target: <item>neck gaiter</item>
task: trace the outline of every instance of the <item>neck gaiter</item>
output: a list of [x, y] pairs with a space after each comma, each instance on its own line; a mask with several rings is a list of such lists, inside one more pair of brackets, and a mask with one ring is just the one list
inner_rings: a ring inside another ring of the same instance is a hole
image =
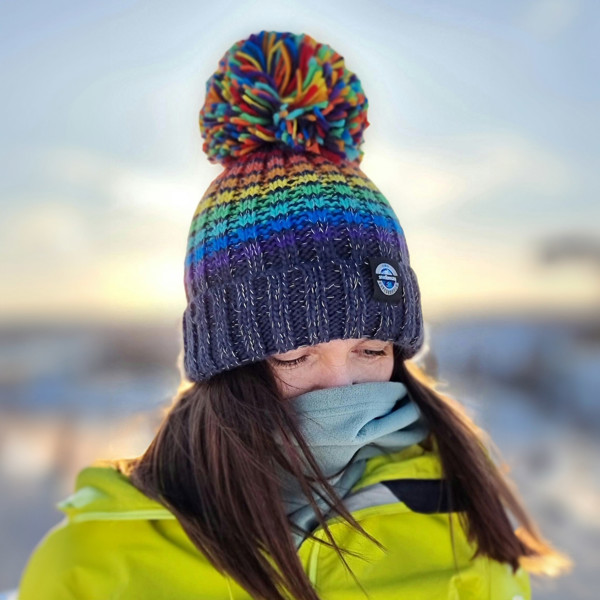
[[[401, 382], [372, 382], [315, 390], [290, 399], [297, 411], [300, 428], [319, 466], [340, 497], [345, 497], [364, 472], [367, 459], [388, 452], [396, 452], [424, 440], [430, 432], [427, 423], [416, 403], [408, 395], [406, 387]], [[289, 520], [302, 528], [304, 532], [311, 532], [318, 523], [314, 512], [295, 477], [280, 468], [283, 500]], [[327, 505], [318, 495], [312, 494], [320, 509], [326, 511]], [[297, 548], [306, 536], [294, 533]]]

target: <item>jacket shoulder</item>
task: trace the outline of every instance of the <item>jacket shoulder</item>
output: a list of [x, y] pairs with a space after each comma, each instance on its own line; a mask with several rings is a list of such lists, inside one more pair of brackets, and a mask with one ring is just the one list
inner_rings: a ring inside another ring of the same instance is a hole
[[30, 556], [21, 575], [18, 596], [18, 600], [81, 600], [76, 591], [75, 582], [77, 576], [77, 545], [73, 543], [72, 531], [68, 524], [66, 516], [62, 521], [49, 530], [36, 546]]
[[74, 493], [56, 505], [66, 516], [43, 537], [30, 556], [22, 575], [19, 587], [19, 600], [130, 600], [148, 597], [148, 590], [157, 598], [177, 597], [182, 599], [202, 597], [208, 600], [227, 597], [228, 581], [213, 566], [191, 541], [173, 514], [161, 505], [141, 493], [114, 466], [95, 463], [79, 471]]

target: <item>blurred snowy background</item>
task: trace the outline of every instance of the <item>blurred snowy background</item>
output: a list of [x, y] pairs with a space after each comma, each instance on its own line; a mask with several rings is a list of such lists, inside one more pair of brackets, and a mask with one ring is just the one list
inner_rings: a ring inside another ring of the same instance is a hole
[[0, 5], [0, 69], [3, 91], [0, 101], [0, 249], [0, 590], [14, 588], [29, 554], [47, 530], [62, 518], [53, 504], [71, 492], [76, 472], [94, 459], [137, 455], [144, 450], [179, 383], [180, 320], [185, 304], [183, 268], [187, 231], [198, 200], [221, 168], [206, 160], [197, 121], [207, 79], [230, 44], [262, 29], [304, 32], [334, 47], [361, 80], [369, 101], [369, 127], [365, 133], [363, 169], [393, 204], [405, 232], [422, 295], [429, 347], [417, 358], [491, 435], [545, 537], [575, 560], [574, 572], [555, 581], [533, 580], [533, 599], [595, 599], [600, 545], [600, 219], [599, 120], [598, 5], [591, 0], [374, 2], [337, 1], [196, 3], [191, 1], [82, 3], [38, 0]]

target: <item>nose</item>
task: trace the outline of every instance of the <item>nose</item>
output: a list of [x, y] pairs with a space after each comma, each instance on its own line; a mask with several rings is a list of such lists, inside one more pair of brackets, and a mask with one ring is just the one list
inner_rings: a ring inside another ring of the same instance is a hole
[[347, 363], [338, 364], [328, 363], [323, 369], [317, 383], [316, 389], [322, 389], [332, 387], [339, 387], [353, 384], [355, 379], [354, 373]]

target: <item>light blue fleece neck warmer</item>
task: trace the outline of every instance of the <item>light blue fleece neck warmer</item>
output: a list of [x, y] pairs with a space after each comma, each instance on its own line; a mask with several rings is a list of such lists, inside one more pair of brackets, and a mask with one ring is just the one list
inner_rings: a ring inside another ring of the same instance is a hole
[[[301, 430], [321, 469], [340, 497], [345, 497], [364, 472], [367, 459], [380, 454], [398, 451], [424, 440], [429, 432], [429, 427], [417, 404], [408, 395], [406, 387], [401, 382], [372, 382], [315, 390], [290, 399], [297, 411]], [[311, 532], [318, 523], [314, 512], [295, 477], [281, 469], [283, 499], [290, 522], [297, 524], [306, 532]], [[312, 494], [322, 511], [327, 512], [327, 505], [318, 495]], [[306, 535], [294, 534], [297, 547], [301, 544]]]

